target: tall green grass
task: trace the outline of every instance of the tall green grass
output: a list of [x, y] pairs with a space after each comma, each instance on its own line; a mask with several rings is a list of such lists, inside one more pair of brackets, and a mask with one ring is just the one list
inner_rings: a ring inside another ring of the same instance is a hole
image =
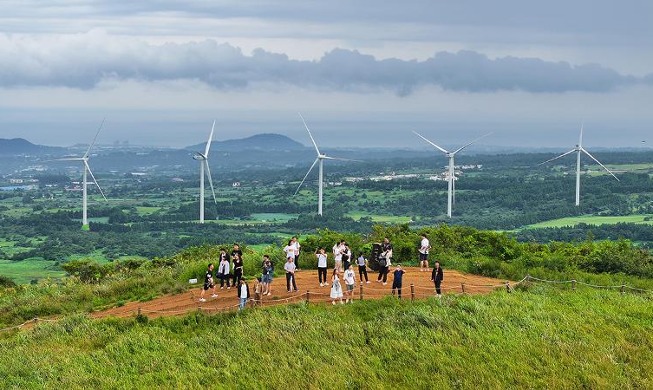
[[652, 328], [653, 308], [649, 297], [592, 290], [568, 291], [543, 287], [512, 293], [498, 292], [485, 296], [446, 296], [442, 299], [415, 302], [391, 300], [367, 301], [337, 307], [305, 304], [207, 316], [201, 314], [147, 321], [109, 319], [95, 322], [77, 314], [57, 323], [41, 325], [34, 330], [0, 335], [0, 384], [5, 388], [48, 388], [65, 386], [69, 388], [350, 388], [354, 389], [439, 388], [653, 388], [653, 343]]

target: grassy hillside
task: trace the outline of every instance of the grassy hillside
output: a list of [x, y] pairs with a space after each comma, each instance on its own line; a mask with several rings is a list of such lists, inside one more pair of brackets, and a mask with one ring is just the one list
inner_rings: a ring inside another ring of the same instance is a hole
[[653, 306], [649, 297], [598, 290], [579, 290], [575, 292], [534, 285], [528, 290], [510, 294], [499, 292], [486, 296], [447, 296], [440, 301], [400, 302], [391, 299], [360, 302], [344, 306], [298, 305], [208, 316], [198, 315], [149, 321], [144, 319], [92, 321], [79, 315], [51, 324], [43, 324], [34, 330], [0, 335], [0, 380], [3, 388], [48, 388], [65, 386], [69, 388], [205, 388], [209, 386], [226, 388], [427, 388], [651, 388], [653, 367]]

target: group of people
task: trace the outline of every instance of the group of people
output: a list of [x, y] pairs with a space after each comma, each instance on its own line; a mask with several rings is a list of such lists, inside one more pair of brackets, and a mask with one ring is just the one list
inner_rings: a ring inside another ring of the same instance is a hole
[[[320, 247], [315, 252], [320, 287], [331, 286], [330, 295], [333, 304], [353, 302], [353, 292], [356, 281], [351, 249], [345, 240], [339, 240], [333, 247], [334, 266], [329, 282], [327, 278], [328, 258], [325, 248]], [[225, 250], [220, 251], [218, 268], [215, 274], [215, 278], [220, 280], [220, 289], [236, 287], [241, 310], [251, 298], [248, 282], [243, 278], [243, 266], [242, 251], [238, 244], [234, 244], [233, 249], [230, 254]], [[295, 274], [299, 270], [298, 263], [301, 245], [296, 237], [292, 237], [283, 249], [286, 259], [284, 266], [286, 278], [286, 288], [289, 293], [298, 291]], [[253, 301], [256, 305], [261, 302], [262, 296], [271, 295], [271, 286], [274, 273], [274, 266], [268, 255], [264, 255], [261, 265], [261, 276], [256, 278]], [[376, 282], [386, 285], [393, 257], [393, 247], [388, 238], [384, 238], [378, 258], [379, 271]], [[212, 298], [218, 297], [216, 290], [218, 285], [214, 280], [214, 264], [210, 263], [207, 268], [203, 288], [200, 295], [200, 302], [205, 302], [205, 292], [212, 289]], [[429, 271], [428, 258], [431, 247], [427, 236], [422, 234], [419, 249], [420, 271]], [[403, 277], [405, 270], [397, 263], [392, 273], [393, 278], [392, 293], [401, 299]], [[370, 283], [368, 276], [368, 261], [361, 252], [355, 261], [357, 267], [360, 283]], [[443, 273], [440, 263], [436, 260], [431, 275], [431, 280], [435, 286], [437, 296], [441, 297], [441, 284], [443, 280]]]

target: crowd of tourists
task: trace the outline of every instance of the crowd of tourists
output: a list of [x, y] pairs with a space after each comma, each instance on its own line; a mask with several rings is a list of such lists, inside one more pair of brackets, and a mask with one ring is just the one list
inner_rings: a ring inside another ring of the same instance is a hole
[[[275, 267], [268, 254], [263, 256], [261, 263], [261, 272], [254, 282], [254, 296], [250, 295], [249, 283], [243, 277], [243, 254], [238, 244], [234, 244], [232, 251], [228, 253], [223, 248], [220, 252], [217, 271], [213, 263], [208, 264], [203, 287], [200, 294], [200, 302], [206, 302], [205, 293], [212, 290], [211, 298], [217, 298], [218, 280], [220, 290], [235, 288], [239, 299], [239, 309], [243, 309], [250, 300], [255, 305], [260, 304], [264, 296], [273, 295], [271, 290]], [[334, 244], [331, 250], [334, 262], [334, 268], [328, 273], [328, 256], [325, 248], [320, 247], [315, 250], [319, 287], [330, 287], [330, 298], [333, 305], [353, 302], [353, 297], [356, 278], [355, 265], [358, 271], [358, 280], [362, 283], [369, 284], [368, 270], [369, 262], [363, 253], [358, 253], [355, 260], [351, 249], [344, 239]], [[399, 263], [393, 267], [393, 246], [387, 237], [380, 246], [380, 251], [376, 260], [378, 264], [378, 274], [376, 282], [386, 286], [392, 266], [392, 294], [401, 299], [403, 277], [406, 272]], [[302, 249], [297, 237], [292, 237], [283, 249], [285, 260], [284, 267], [287, 293], [299, 292], [295, 276], [299, 268], [299, 257]], [[443, 280], [443, 272], [438, 260], [434, 264], [433, 270], [429, 269], [429, 251], [431, 247], [427, 237], [422, 235], [418, 250], [419, 256], [420, 272], [431, 272], [431, 280], [434, 284], [437, 296], [441, 297], [441, 284]]]

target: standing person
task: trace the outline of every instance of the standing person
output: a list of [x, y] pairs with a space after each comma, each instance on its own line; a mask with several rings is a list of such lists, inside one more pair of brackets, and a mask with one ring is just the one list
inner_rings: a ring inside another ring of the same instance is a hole
[[274, 271], [272, 263], [270, 260], [269, 255], [265, 254], [267, 255], [263, 255], [262, 270], [262, 278], [263, 290], [262, 295], [271, 295], [271, 284], [273, 276]]
[[392, 245], [387, 237], [385, 237], [383, 242], [381, 250], [382, 250], [379, 261], [380, 268], [379, 269], [379, 274], [376, 282], [382, 282], [385, 286], [387, 283], [387, 276], [389, 272], [389, 267], [392, 265], [391, 262], [393, 254], [393, 249]]
[[[235, 243], [233, 244], [233, 248], [231, 252], [231, 257], [234, 258], [237, 254], [241, 259], [242, 261], [243, 254], [242, 250], [240, 248], [239, 244]], [[238, 285], [234, 284], [234, 288], [235, 287]]]
[[324, 248], [320, 247], [316, 252], [317, 262], [318, 276], [320, 287], [322, 287], [327, 284], [327, 256]]
[[437, 296], [440, 298], [441, 296], [441, 284], [443, 280], [443, 271], [438, 260], [434, 264], [434, 268], [432, 272], [431, 279], [434, 282]]
[[357, 257], [357, 262], [359, 274], [359, 278], [362, 283], [363, 279], [363, 275], [366, 283], [371, 283], [368, 279], [367, 268], [367, 260], [364, 256], [363, 253], [360, 253], [358, 259]]
[[[284, 269], [286, 272], [287, 290], [289, 293], [293, 291], [297, 292], [298, 291], [295, 280], [295, 270], [296, 270], [294, 262], [293, 257], [288, 257], [286, 262], [284, 266]], [[292, 286], [293, 290], [291, 290], [291, 280], [292, 282]]]
[[255, 280], [254, 291], [254, 297], [253, 304], [254, 306], [258, 306], [262, 305], [262, 288], [263, 290], [262, 282], [262, 278], [258, 276]]
[[340, 282], [339, 276], [339, 272], [337, 268], [334, 268], [332, 275], [332, 284], [330, 294], [331, 299], [332, 297], [332, 304], [335, 305], [336, 303], [336, 299], [339, 299], [341, 305], [343, 303], [342, 299], [343, 295], [342, 288]]
[[299, 243], [297, 236], [293, 236], [291, 240], [294, 251], [294, 261], [296, 268], [297, 271], [300, 270], [299, 262], [300, 250], [301, 246]]
[[209, 263], [207, 269], [205, 276], [205, 279], [202, 291], [201, 292], [199, 302], [205, 302], [206, 300], [204, 297], [205, 292], [209, 289], [212, 289], [213, 292], [212, 297], [215, 298], [219, 295], [216, 294], [215, 286], [213, 278], [213, 271], [214, 267], [213, 263]]
[[233, 255], [233, 280], [232, 284], [234, 287], [239, 285], [240, 280], [242, 280], [243, 274], [243, 261], [240, 255], [236, 253], [236, 254]]
[[287, 245], [283, 248], [283, 250], [285, 254], [285, 258], [288, 259], [290, 258], [293, 259], [293, 264], [294, 262], [295, 257], [294, 252], [294, 248], [292, 240], [289, 240]]
[[223, 289], [226, 280], [227, 289], [231, 289], [230, 278], [230, 267], [229, 256], [225, 250], [221, 250], [219, 267], [216, 276], [220, 278], [220, 288]]
[[393, 277], [392, 294], [394, 295], [396, 289], [398, 298], [401, 299], [402, 287], [402, 279], [403, 275], [405, 272], [402, 268], [400, 264], [398, 264], [395, 269], [393, 273]]
[[343, 241], [342, 244], [342, 265], [344, 270], [348, 270], [351, 263], [351, 258], [352, 256], [351, 251], [349, 247], [345, 241]]
[[428, 272], [429, 268], [428, 263], [428, 259], [429, 251], [431, 248], [430, 243], [428, 239], [425, 234], [421, 234], [422, 240], [421, 238], [419, 253], [420, 271], [424, 271]]
[[250, 295], [249, 287], [245, 279], [240, 279], [239, 282], [237, 290], [238, 290], [239, 306], [239, 310], [241, 310], [245, 307]]
[[334, 261], [335, 263], [334, 268], [339, 270], [340, 271], [342, 267], [342, 244], [343, 240], [336, 242], [336, 243], [332, 249], [333, 251], [334, 257]]
[[353, 293], [355, 282], [355, 273], [352, 265], [349, 265], [348, 269], [345, 271], [344, 276], [344, 281], [346, 285], [346, 289], [347, 293], [346, 303], [353, 303]]

